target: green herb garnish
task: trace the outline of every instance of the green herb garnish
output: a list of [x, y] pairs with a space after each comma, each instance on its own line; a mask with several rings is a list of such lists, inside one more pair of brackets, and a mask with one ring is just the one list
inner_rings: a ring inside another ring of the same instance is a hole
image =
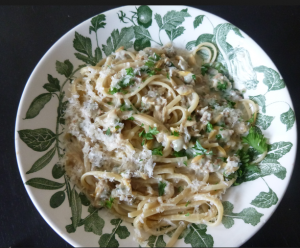
[[188, 201], [185, 205], [186, 208], [190, 203], [190, 201]]
[[226, 105], [230, 108], [234, 108], [234, 107], [236, 103], [237, 102], [232, 102], [234, 101], [227, 100], [227, 104], [229, 105]]
[[252, 116], [247, 122], [252, 123], [254, 122], [254, 113]]
[[127, 105], [123, 103], [120, 107], [120, 109], [122, 112], [127, 111], [132, 111], [133, 110], [131, 106], [129, 107], [127, 107]]
[[192, 121], [192, 117], [190, 116], [188, 116], [187, 119], [188, 121]]
[[255, 128], [251, 127], [247, 136], [242, 138], [243, 143], [247, 143], [248, 144], [256, 150], [261, 154], [267, 151], [268, 149], [268, 144], [266, 143], [267, 141], [263, 134], [256, 132]]
[[196, 75], [193, 74], [192, 77], [193, 80], [196, 80]]
[[184, 215], [187, 216], [187, 217], [191, 215], [190, 214], [189, 212], [186, 214]]
[[158, 147], [153, 149], [152, 151], [152, 155], [164, 156], [163, 155], [163, 146], [161, 145]]
[[116, 130], [120, 129], [120, 126], [118, 124], [115, 128]]
[[195, 146], [192, 148], [196, 150], [196, 155], [205, 155], [203, 154], [207, 155], [211, 155], [214, 153], [211, 151], [208, 152], [207, 149], [203, 148], [198, 140], [197, 139]]
[[186, 156], [186, 150], [183, 149], [177, 152], [178, 151], [175, 151], [173, 152], [173, 156], [178, 157], [182, 157]]
[[175, 131], [170, 133], [172, 134], [171, 135], [178, 137], [179, 137], [179, 132]]
[[130, 68], [125, 69], [127, 75], [132, 76], [134, 76], [134, 72], [132, 67], [128, 67]]
[[183, 163], [186, 167], [187, 165], [187, 161], [184, 161]]
[[209, 133], [213, 130], [213, 126], [209, 121], [206, 127], [206, 132]]
[[114, 201], [114, 198], [110, 197], [110, 199], [105, 201], [104, 205], [106, 206], [104, 207], [108, 207], [106, 208], [111, 209]]
[[217, 88], [221, 91], [225, 91], [227, 88], [227, 82], [222, 83], [220, 82], [217, 83]]
[[166, 77], [170, 80], [169, 73], [167, 73]]
[[218, 139], [219, 141], [222, 137], [222, 135], [218, 134], [216, 136], [217, 141]]
[[105, 134], [109, 136], [111, 135], [111, 131], [110, 128], [108, 128]]
[[202, 65], [201, 68], [201, 74], [204, 76], [207, 72], [210, 66], [210, 65], [206, 63]]
[[126, 120], [131, 120], [131, 121], [135, 120], [134, 117], [130, 116], [132, 117], [130, 117]]
[[160, 181], [158, 187], [159, 196], [163, 196], [164, 194], [164, 190], [167, 185], [167, 183]]

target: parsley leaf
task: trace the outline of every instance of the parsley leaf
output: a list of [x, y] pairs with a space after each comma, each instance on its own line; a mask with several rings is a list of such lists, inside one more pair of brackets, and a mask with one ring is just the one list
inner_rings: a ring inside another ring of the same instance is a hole
[[188, 116], [187, 119], [188, 121], [192, 121], [192, 117], [190, 116]]
[[154, 59], [157, 61], [161, 59], [161, 58], [158, 54], [154, 53]]
[[226, 162], [227, 158], [223, 157], [217, 157], [220, 159], [224, 162]]
[[186, 208], [190, 203], [190, 201], [188, 201], [185, 205]]
[[184, 161], [183, 163], [186, 167], [187, 165], [187, 161]]
[[188, 217], [190, 214], [189, 212], [186, 214], [184, 215]]
[[110, 197], [110, 199], [105, 201], [104, 205], [108, 208], [111, 209], [114, 201], [114, 198]]
[[217, 141], [218, 139], [219, 141], [222, 137], [222, 135], [218, 134], [216, 136]]
[[180, 193], [183, 191], [183, 187], [181, 186], [180, 185], [177, 189], [179, 194]]
[[183, 149], [177, 152], [178, 151], [175, 151], [173, 152], [173, 156], [178, 157], [182, 157], [186, 156], [186, 151], [187, 150]]
[[201, 74], [204, 76], [207, 72], [209, 68], [210, 65], [206, 63], [202, 65], [201, 68]]
[[170, 77], [168, 72], [166, 76], [170, 81]]
[[163, 146], [161, 145], [158, 147], [153, 149], [152, 151], [152, 155], [164, 156], [163, 155]]
[[254, 113], [252, 116], [247, 122], [252, 123], [254, 122]]
[[154, 67], [155, 65], [155, 63], [153, 61], [149, 60], [146, 62], [145, 61], [145, 65], [149, 67], [150, 68]]
[[178, 137], [179, 137], [179, 132], [175, 131], [170, 133], [172, 134], [171, 135]]
[[125, 69], [127, 75], [134, 76], [134, 72], [132, 67], [128, 67], [130, 68]]
[[266, 138], [261, 134], [255, 131], [255, 128], [251, 127], [247, 136], [242, 138], [243, 143], [247, 143], [248, 144], [256, 150], [261, 154], [268, 150], [268, 146]]
[[197, 139], [195, 146], [192, 148], [196, 150], [196, 155], [205, 155], [203, 154], [207, 155], [211, 155], [213, 154], [212, 151], [209, 151], [208, 153], [207, 149], [203, 148], [198, 140]]
[[142, 145], [142, 146], [144, 145], [146, 140], [152, 140], [154, 135], [158, 134], [159, 132], [155, 126], [153, 129], [150, 127], [149, 126], [149, 130], [147, 134], [144, 129], [140, 134], [139, 132], [139, 137], [142, 137], [143, 138]]
[[227, 88], [227, 82], [222, 83], [220, 82], [217, 83], [217, 88], [221, 91], [225, 91]]
[[115, 128], [116, 130], [120, 129], [120, 126], [118, 124]]
[[167, 183], [160, 181], [158, 187], [159, 196], [163, 196], [164, 194], [164, 190], [167, 185]]
[[133, 110], [131, 106], [129, 107], [127, 107], [127, 105], [123, 103], [120, 107], [120, 109], [122, 112], [125, 111], [132, 111]]
[[227, 104], [229, 105], [226, 105], [230, 108], [234, 108], [234, 107], [236, 103], [236, 102], [228, 100], [227, 99]]
[[134, 117], [130, 116], [132, 117], [130, 117], [126, 120], [133, 120], [131, 121], [135, 120]]
[[206, 127], [206, 132], [210, 133], [213, 129], [213, 127], [211, 123], [209, 121]]
[[116, 88], [111, 89], [113, 90], [109, 89], [109, 92], [108, 93], [112, 95], [120, 91]]
[[110, 128], [108, 128], [105, 134], [109, 136], [111, 135], [111, 131]]
[[196, 80], [196, 75], [193, 74], [192, 77], [193, 80]]

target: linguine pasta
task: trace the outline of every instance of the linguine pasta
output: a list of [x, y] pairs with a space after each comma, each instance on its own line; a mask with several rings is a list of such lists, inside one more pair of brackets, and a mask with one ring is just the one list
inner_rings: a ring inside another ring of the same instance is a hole
[[[81, 69], [80, 76], [73, 81], [70, 87], [69, 104], [66, 111], [67, 128], [65, 137], [66, 149], [66, 158], [65, 169], [70, 178], [89, 199], [95, 207], [106, 207], [116, 216], [133, 224], [138, 242], [143, 243], [149, 235], [160, 235], [172, 232], [173, 234], [167, 246], [173, 246], [181, 233], [190, 223], [205, 224], [209, 226], [216, 226], [221, 223], [223, 214], [222, 195], [236, 181], [236, 172], [239, 168], [240, 158], [236, 153], [243, 148], [242, 138], [256, 120], [257, 108], [256, 103], [244, 98], [239, 91], [233, 88], [233, 82], [220, 64], [216, 62], [217, 50], [212, 43], [202, 43], [189, 53], [174, 49], [170, 44], [161, 49], [147, 48], [138, 52], [126, 51], [121, 47], [111, 55], [103, 59], [95, 66], [87, 66]], [[198, 54], [203, 51], [207, 55], [204, 61]], [[256, 162], [261, 161], [266, 154], [262, 154]]]

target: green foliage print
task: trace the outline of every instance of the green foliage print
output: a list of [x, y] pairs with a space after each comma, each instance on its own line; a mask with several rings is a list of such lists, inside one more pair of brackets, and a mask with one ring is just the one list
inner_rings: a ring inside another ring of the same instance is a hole
[[191, 244], [192, 247], [213, 247], [214, 243], [213, 237], [209, 234], [205, 233], [207, 232], [207, 226], [203, 224], [191, 224], [187, 229], [189, 230], [188, 231], [185, 236], [184, 241], [186, 244]]
[[163, 235], [157, 236], [151, 235], [148, 239], [148, 243], [147, 243], [149, 247], [153, 248], [156, 247], [165, 247], [166, 245], [166, 244], [163, 238]]
[[99, 242], [100, 247], [119, 247], [119, 243], [116, 238], [116, 234], [118, 235], [120, 239], [125, 239], [130, 236], [130, 232], [128, 230], [126, 226], [121, 226], [121, 223], [124, 222], [120, 219], [112, 219], [111, 222], [111, 224], [115, 226], [110, 234], [103, 234], [100, 238], [98, 244]]
[[295, 122], [295, 116], [294, 112], [290, 107], [288, 111], [281, 114], [280, 117], [281, 122], [286, 125], [286, 131], [290, 130], [293, 126]]
[[284, 82], [282, 78], [281, 80], [279, 73], [274, 70], [270, 68], [264, 66], [254, 67], [255, 72], [264, 73], [264, 77], [263, 82], [268, 88], [268, 92], [270, 91], [279, 90], [285, 87], [285, 83]]
[[269, 192], [262, 192], [253, 200], [252, 200], [250, 204], [255, 206], [259, 208], [269, 208], [273, 205], [276, 205], [277, 201], [278, 203], [278, 198], [276, 194], [269, 186], [263, 178], [262, 178], [266, 184], [269, 190]]
[[259, 113], [257, 114], [256, 125], [260, 127], [264, 130], [265, 130], [270, 126], [272, 122], [275, 118], [276, 117], [272, 116], [264, 115]]
[[256, 211], [256, 209], [251, 207], [249, 208], [244, 209], [239, 213], [233, 213], [233, 208], [234, 208], [233, 204], [228, 201], [223, 201], [225, 202], [222, 202], [224, 210], [223, 219], [222, 217], [222, 222], [225, 228], [227, 229], [231, 228], [234, 224], [234, 219], [240, 219], [244, 221], [246, 223], [255, 226], [260, 222], [260, 218], [264, 215]]

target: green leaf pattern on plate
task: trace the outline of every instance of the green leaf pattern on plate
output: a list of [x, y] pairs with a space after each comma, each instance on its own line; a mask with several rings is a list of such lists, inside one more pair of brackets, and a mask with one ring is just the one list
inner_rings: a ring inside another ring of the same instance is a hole
[[232, 227], [234, 223], [234, 219], [239, 219], [243, 220], [246, 224], [252, 224], [250, 225], [255, 226], [260, 222], [260, 218], [264, 215], [258, 212], [257, 212], [255, 208], [251, 207], [244, 209], [239, 213], [233, 213], [233, 208], [234, 208], [233, 204], [228, 201], [223, 201], [225, 202], [222, 202], [224, 208], [224, 212], [222, 222], [225, 228], [227, 228], [227, 229]]

